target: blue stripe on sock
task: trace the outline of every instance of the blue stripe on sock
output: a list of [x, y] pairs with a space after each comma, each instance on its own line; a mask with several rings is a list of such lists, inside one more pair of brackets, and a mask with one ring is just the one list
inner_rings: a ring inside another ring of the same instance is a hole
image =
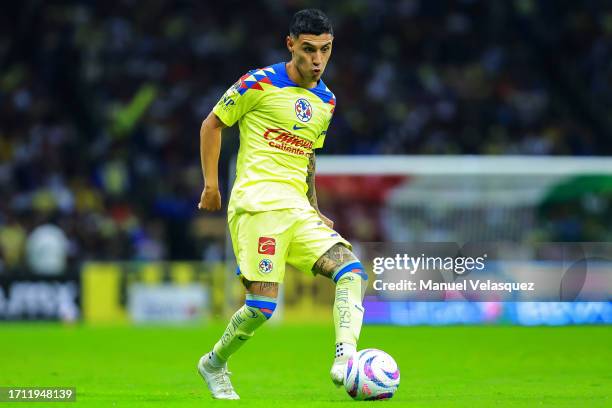
[[236, 269], [236, 275], [240, 276], [241, 274], [240, 268], [239, 265]]
[[260, 309], [262, 308], [269, 309], [273, 311], [275, 310], [277, 304], [274, 302], [270, 302], [258, 300], [251, 300], [247, 299], [246, 301], [246, 305], [248, 306], [255, 307]]
[[342, 276], [347, 273], [350, 272], [355, 269], [359, 269], [360, 272], [358, 274], [361, 278], [367, 281], [368, 277], [364, 270], [364, 269], [361, 263], [357, 261], [357, 262], [352, 263], [347, 265], [340, 270], [334, 274], [333, 279], [336, 284]]

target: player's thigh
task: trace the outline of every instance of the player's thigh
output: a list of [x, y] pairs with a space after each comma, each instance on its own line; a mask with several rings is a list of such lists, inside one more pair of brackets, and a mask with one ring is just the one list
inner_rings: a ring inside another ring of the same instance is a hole
[[301, 210], [294, 227], [293, 238], [289, 246], [287, 262], [301, 271], [317, 274], [323, 270], [316, 271], [312, 269], [315, 264], [330, 248], [340, 244], [345, 249], [350, 252], [351, 244], [338, 233], [323, 223], [314, 209], [310, 210]]
[[249, 282], [272, 282], [281, 283], [284, 277], [286, 257], [291, 236], [291, 217], [283, 210], [263, 212], [235, 214], [229, 221], [230, 232], [238, 267], [237, 273]]

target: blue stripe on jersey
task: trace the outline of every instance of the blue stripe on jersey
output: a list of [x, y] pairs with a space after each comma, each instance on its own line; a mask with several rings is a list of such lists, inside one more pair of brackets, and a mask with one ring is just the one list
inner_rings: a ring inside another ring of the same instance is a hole
[[[270, 66], [275, 72], [274, 74], [266, 71], [266, 75], [271, 81], [273, 85], [279, 88], [288, 87], [300, 87], [289, 78], [286, 69], [286, 62], [281, 62]], [[335, 104], [335, 96], [327, 87], [321, 78], [315, 88], [306, 89], [321, 99], [324, 103], [328, 103], [333, 100]]]

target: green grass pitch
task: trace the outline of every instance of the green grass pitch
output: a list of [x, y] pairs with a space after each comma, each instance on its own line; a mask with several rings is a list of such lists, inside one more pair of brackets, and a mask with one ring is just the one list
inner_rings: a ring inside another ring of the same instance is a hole
[[381, 405], [420, 407], [612, 407], [612, 328], [608, 326], [564, 327], [465, 327], [406, 327], [364, 326], [360, 348], [375, 347], [389, 352], [398, 362], [401, 373], [401, 386], [392, 401], [353, 402], [342, 389], [334, 388], [328, 376], [333, 350], [333, 329], [331, 325], [269, 325], [260, 329], [251, 341], [230, 360], [233, 382], [242, 401], [213, 401], [196, 371], [196, 361], [216, 340], [224, 327], [217, 324], [197, 327], [97, 327], [25, 323], [0, 323], [0, 386], [76, 386], [77, 403], [0, 403], [0, 407], [162, 407], [338, 407]]

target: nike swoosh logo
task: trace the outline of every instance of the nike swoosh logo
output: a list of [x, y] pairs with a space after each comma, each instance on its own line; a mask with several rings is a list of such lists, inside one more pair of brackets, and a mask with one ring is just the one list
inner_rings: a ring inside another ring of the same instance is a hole
[[304, 129], [307, 127], [305, 126], [301, 127], [296, 125], [293, 125], [293, 130], [299, 130]]

